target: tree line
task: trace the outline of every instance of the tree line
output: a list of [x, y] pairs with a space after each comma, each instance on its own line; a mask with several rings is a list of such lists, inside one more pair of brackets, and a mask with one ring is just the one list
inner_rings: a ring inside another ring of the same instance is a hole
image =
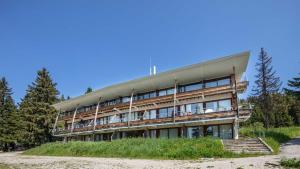
[[[37, 76], [33, 83], [29, 85], [24, 96], [19, 104], [15, 103], [12, 97], [12, 91], [5, 77], [0, 78], [0, 150], [5, 151], [15, 150], [17, 148], [29, 148], [56, 140], [51, 134], [51, 132], [57, 113], [55, 109], [51, 105], [60, 101], [66, 100], [64, 96], [60, 94], [56, 87], [57, 85], [53, 80], [48, 70], [43, 68], [37, 72]], [[244, 125], [250, 125], [259, 122], [263, 123], [266, 128], [275, 127], [291, 126], [300, 123], [300, 76], [294, 78], [288, 81], [288, 88], [282, 88], [282, 83], [276, 72], [272, 66], [272, 59], [262, 47], [261, 49], [256, 66], [257, 73], [255, 77], [255, 84], [252, 90], [252, 94], [247, 99], [239, 101], [243, 103], [249, 103], [253, 105], [253, 112], [250, 118]], [[85, 94], [92, 92], [92, 88], [88, 87]], [[67, 99], [71, 99], [68, 95]]]

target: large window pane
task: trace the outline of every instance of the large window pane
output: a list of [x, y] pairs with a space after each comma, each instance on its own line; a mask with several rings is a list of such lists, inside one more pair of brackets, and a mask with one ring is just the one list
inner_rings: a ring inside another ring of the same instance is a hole
[[187, 104], [186, 107], [186, 112], [192, 112], [192, 109], [191, 104]]
[[168, 138], [168, 129], [161, 129], [160, 132], [159, 136], [161, 137], [159, 138]]
[[232, 125], [230, 124], [228, 125], [220, 125], [220, 138], [225, 139], [231, 139], [232, 137]]
[[168, 115], [168, 109], [166, 108], [161, 108], [163, 109], [159, 109], [159, 118], [166, 118]]
[[203, 113], [203, 104], [201, 103], [195, 103], [191, 105], [191, 112], [194, 114], [198, 114]]
[[167, 90], [160, 90], [159, 92], [159, 96], [165, 96], [167, 94], [166, 91]]
[[205, 132], [206, 136], [218, 137], [218, 126], [208, 126], [207, 128], [206, 126], [206, 131]]
[[226, 85], [230, 85], [230, 79], [228, 78], [226, 79], [218, 80], [218, 86]]
[[219, 111], [227, 111], [231, 110], [231, 100], [223, 100], [219, 101]]
[[178, 138], [178, 129], [176, 128], [172, 129], [169, 129], [169, 138]]
[[156, 92], [150, 92], [149, 97], [152, 98], [156, 97]]
[[199, 127], [188, 127], [187, 130], [187, 137], [190, 138], [194, 138], [199, 137]]
[[194, 84], [185, 86], [185, 90], [186, 92], [196, 90], [202, 89], [202, 84], [200, 83], [196, 83], [198, 84]]
[[169, 89], [165, 92], [167, 92], [167, 95], [174, 94], [174, 89]]
[[150, 130], [150, 137], [152, 138], [156, 138], [156, 130]]
[[206, 88], [215, 87], [218, 85], [217, 81], [212, 81], [210, 82], [206, 82], [205, 85]]
[[217, 102], [207, 102], [206, 105], [206, 109], [205, 113], [208, 113], [217, 111], [218, 107], [218, 106]]
[[156, 110], [150, 110], [150, 119], [156, 119]]
[[171, 108], [168, 108], [168, 117], [173, 117], [173, 107], [169, 107]]

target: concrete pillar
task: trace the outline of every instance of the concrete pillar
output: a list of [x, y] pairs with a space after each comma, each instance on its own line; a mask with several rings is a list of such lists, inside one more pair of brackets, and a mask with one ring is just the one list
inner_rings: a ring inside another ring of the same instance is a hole
[[63, 140], [64, 143], [68, 142], [67, 141], [67, 137], [64, 137]]
[[234, 121], [233, 126], [233, 138], [235, 139], [239, 139], [239, 133], [238, 135], [239, 129], [239, 125], [237, 117]]

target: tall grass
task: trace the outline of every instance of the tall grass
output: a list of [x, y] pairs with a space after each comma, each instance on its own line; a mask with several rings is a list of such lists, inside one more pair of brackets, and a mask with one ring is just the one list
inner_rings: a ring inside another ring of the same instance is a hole
[[174, 139], [155, 139], [135, 138], [130, 139], [125, 139], [117, 140], [110, 142], [72, 142], [64, 143], [60, 142], [52, 143], [45, 144], [35, 148], [25, 151], [24, 154], [29, 155], [38, 155], [61, 156], [78, 156], [101, 157], [117, 157], [136, 158], [159, 159], [196, 159], [202, 157], [231, 157], [236, 155], [232, 153], [224, 150], [221, 141], [218, 139], [209, 138], [187, 139], [182, 138]]
[[295, 137], [300, 136], [300, 127], [292, 127], [272, 128], [268, 129], [261, 127], [244, 127], [240, 129], [240, 134], [245, 136], [252, 137], [260, 137], [270, 146], [271, 146], [275, 153], [277, 153], [279, 152], [280, 144], [288, 141]]

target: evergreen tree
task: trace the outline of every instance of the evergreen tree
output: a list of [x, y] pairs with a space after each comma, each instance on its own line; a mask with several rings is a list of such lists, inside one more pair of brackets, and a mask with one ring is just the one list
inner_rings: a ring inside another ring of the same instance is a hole
[[267, 54], [263, 48], [261, 48], [257, 64], [256, 65], [256, 69], [258, 73], [256, 76], [255, 85], [253, 89], [253, 95], [258, 99], [258, 103], [257, 105], [261, 111], [263, 115], [264, 119], [264, 126], [269, 129], [270, 125], [270, 124], [274, 123], [275, 118], [273, 113], [272, 110], [273, 103], [272, 102], [271, 94], [280, 92], [279, 91], [281, 86], [280, 78], [276, 76], [276, 72], [273, 70], [272, 63], [272, 58], [269, 56]]
[[288, 87], [290, 88], [286, 88], [284, 89], [287, 94], [295, 97], [295, 102], [292, 106], [289, 112], [291, 113], [289, 114], [293, 117], [294, 123], [299, 125], [300, 123], [300, 77], [296, 77], [288, 81]]
[[70, 100], [71, 99], [70, 96], [67, 96], [67, 100]]
[[12, 90], [13, 89], [9, 88], [7, 81], [4, 77], [0, 79], [0, 149], [4, 151], [8, 151], [10, 149], [14, 149], [18, 136], [17, 137], [18, 123], [18, 117], [16, 113], [16, 107], [13, 100], [12, 95]]
[[23, 133], [24, 142], [23, 143], [25, 147], [30, 147], [41, 144], [47, 142], [52, 141], [52, 137], [51, 133], [52, 125], [55, 120], [56, 111], [51, 105], [58, 102], [58, 95], [59, 93], [56, 87], [57, 84], [53, 82], [49, 73], [45, 68], [43, 68], [37, 72], [37, 76], [36, 80], [32, 84], [28, 86], [27, 92], [20, 105], [20, 112], [23, 118], [23, 125], [25, 130]]
[[91, 93], [93, 91], [91, 87], [88, 87], [85, 93], [86, 94]]
[[63, 94], [62, 94], [60, 98], [60, 101], [65, 101], [65, 98]]
[[284, 89], [288, 94], [293, 95], [298, 99], [296, 100], [300, 100], [300, 77], [295, 77], [291, 80], [288, 80], [288, 84], [289, 88], [286, 88]]

